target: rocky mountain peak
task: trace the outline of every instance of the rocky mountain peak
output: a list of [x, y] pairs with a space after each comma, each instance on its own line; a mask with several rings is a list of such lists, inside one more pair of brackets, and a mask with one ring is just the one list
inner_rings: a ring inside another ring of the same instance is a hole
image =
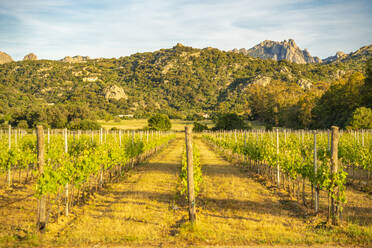
[[370, 45], [364, 46], [362, 47], [356, 51], [350, 54], [351, 57], [356, 57], [371, 56], [372, 54], [372, 44]]
[[333, 56], [328, 57], [324, 59], [323, 58], [323, 63], [343, 62], [354, 59], [357, 59], [362, 61], [366, 61], [370, 58], [372, 57], [372, 44], [370, 45], [364, 46], [354, 52], [347, 54], [343, 53], [345, 52], [339, 51]]
[[297, 45], [293, 39], [289, 39], [281, 42], [272, 41], [270, 40], [266, 40], [251, 48], [247, 50], [245, 49], [234, 49], [233, 52], [237, 52], [241, 53], [255, 57], [264, 59], [283, 60], [287, 60], [292, 62], [301, 64], [310, 63], [319, 63], [322, 61], [317, 57], [312, 57], [307, 49], [301, 50]]
[[293, 47], [297, 47], [297, 46], [294, 40], [293, 39], [289, 39], [288, 42], [289, 45]]
[[328, 58], [323, 59], [323, 63], [330, 63], [335, 61], [340, 60], [348, 56], [349, 55], [347, 55], [343, 52], [342, 51], [338, 51], [334, 56], [326, 57]]
[[0, 64], [3, 64], [13, 62], [13, 59], [10, 57], [12, 56], [10, 56], [4, 52], [1, 52], [0, 50]]
[[174, 49], [178, 48], [182, 48], [185, 47], [182, 43], [178, 43], [172, 48]]
[[337, 52], [336, 53], [336, 57], [340, 58], [346, 55], [344, 52], [340, 51], [339, 51]]
[[30, 53], [26, 55], [25, 55], [23, 59], [24, 61], [29, 60], [37, 60], [38, 58], [37, 57], [34, 53]]
[[90, 59], [88, 56], [84, 56], [76, 55], [78, 56], [74, 56], [72, 57], [68, 56], [64, 57], [61, 61], [63, 62], [74, 63], [78, 63], [85, 62]]

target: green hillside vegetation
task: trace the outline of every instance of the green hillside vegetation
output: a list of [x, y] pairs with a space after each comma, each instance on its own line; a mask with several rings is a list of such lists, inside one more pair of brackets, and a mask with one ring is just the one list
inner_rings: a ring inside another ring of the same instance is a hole
[[[368, 91], [363, 90], [371, 73], [365, 81], [366, 69], [371, 67], [371, 63], [366, 63], [366, 58], [360, 59], [356, 58], [341, 62], [326, 64], [297, 64], [286, 61], [277, 61], [259, 59], [237, 53], [221, 51], [213, 48], [197, 49], [178, 44], [170, 49], [163, 49], [153, 52], [139, 53], [117, 59], [96, 59], [81, 63], [70, 63], [46, 60], [14, 62], [0, 65], [0, 122], [18, 125], [24, 119], [30, 128], [39, 123], [55, 128], [65, 127], [82, 120], [112, 119], [117, 115], [133, 114], [137, 118], [146, 118], [155, 113], [167, 114], [171, 118], [194, 119], [204, 114], [215, 115], [219, 113], [236, 113], [248, 120], [260, 120], [268, 126], [285, 126], [295, 128], [326, 127], [332, 124], [337, 124], [343, 127], [347, 125], [355, 108], [370, 105]], [[113, 85], [120, 87], [127, 97], [119, 99], [107, 97], [106, 92]], [[267, 85], [259, 82], [260, 78], [270, 78]], [[343, 110], [340, 115], [334, 113], [334, 108]]]

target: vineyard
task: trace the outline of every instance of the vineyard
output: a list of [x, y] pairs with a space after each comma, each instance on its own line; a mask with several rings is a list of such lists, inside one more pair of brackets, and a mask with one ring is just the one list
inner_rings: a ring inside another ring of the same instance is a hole
[[[12, 128], [0, 131], [0, 209], [2, 226], [0, 230], [0, 245], [12, 246], [36, 244], [41, 246], [41, 239], [51, 243], [90, 245], [95, 243], [120, 244], [152, 244], [165, 243], [169, 245], [194, 244], [258, 244], [267, 240], [272, 244], [357, 244], [363, 246], [372, 241], [372, 201], [371, 197], [372, 135], [370, 131], [347, 132], [336, 129], [318, 131], [264, 130], [207, 132], [192, 135], [190, 129], [187, 134], [150, 131], [110, 131], [104, 130], [94, 131], [44, 130], [40, 127], [32, 133]], [[107, 228], [113, 229], [107, 234]], [[324, 228], [322, 234], [318, 228]], [[276, 230], [274, 235], [270, 230]]]
[[[342, 217], [342, 209], [347, 200], [345, 196], [346, 181], [353, 183], [357, 181], [359, 186], [361, 185], [363, 190], [371, 191], [371, 182], [370, 173], [372, 169], [372, 141], [370, 132], [342, 133], [338, 144], [338, 139], [330, 135], [330, 131], [316, 132], [293, 132], [284, 130], [275, 132], [265, 132], [261, 131], [251, 132], [226, 132], [208, 133], [203, 136], [209, 143], [230, 156], [237, 156], [242, 163], [258, 173], [270, 179], [272, 183], [286, 190], [291, 195], [302, 201], [303, 205], [314, 207], [315, 212], [319, 212], [319, 194], [321, 190], [326, 191], [328, 196], [328, 217], [337, 214], [333, 220], [334, 224], [338, 222], [338, 217]], [[311, 200], [306, 199], [306, 184], [311, 184]], [[337, 139], [336, 148], [331, 147], [332, 139]], [[341, 164], [339, 169], [336, 164], [338, 158]], [[335, 150], [335, 154], [331, 154], [331, 150]], [[351, 176], [345, 171], [351, 171]], [[354, 174], [358, 170], [358, 177]]]
[[[46, 134], [47, 138], [44, 145], [44, 130], [38, 130], [38, 137], [34, 134], [28, 134], [19, 130], [12, 131], [9, 127], [8, 137], [2, 135], [1, 144], [1, 160], [0, 166], [2, 174], [6, 174], [6, 187], [11, 187], [14, 180], [14, 173], [18, 171], [18, 183], [26, 184], [34, 178], [36, 187], [34, 196], [40, 200], [38, 208], [39, 217], [38, 221], [39, 229], [44, 229], [47, 221], [53, 222], [53, 219], [47, 220], [49, 215], [57, 218], [62, 214], [68, 216], [70, 208], [80, 202], [84, 202], [91, 192], [100, 190], [107, 182], [111, 182], [138, 163], [145, 159], [174, 138], [172, 134], [156, 132], [129, 132], [125, 133], [117, 132], [105, 132], [101, 129], [99, 133], [92, 131], [88, 133], [80, 131], [76, 132], [70, 132], [66, 130], [49, 130]], [[43, 157], [41, 162], [39, 156]]]

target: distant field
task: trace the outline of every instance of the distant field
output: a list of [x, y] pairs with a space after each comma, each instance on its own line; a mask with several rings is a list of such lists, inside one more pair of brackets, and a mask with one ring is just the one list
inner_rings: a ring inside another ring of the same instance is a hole
[[[110, 129], [114, 127], [121, 129], [131, 130], [142, 129], [146, 127], [147, 125], [147, 119], [131, 119], [127, 120], [122, 120], [119, 122], [111, 121], [105, 122], [107, 121], [98, 121], [102, 126], [102, 127], [106, 129]], [[171, 120], [172, 126], [171, 130], [176, 131], [180, 131], [184, 130], [185, 125], [192, 125], [194, 121], [189, 121], [174, 119]], [[213, 126], [213, 124], [211, 120], [205, 120], [200, 122], [206, 125], [208, 125], [209, 128]]]

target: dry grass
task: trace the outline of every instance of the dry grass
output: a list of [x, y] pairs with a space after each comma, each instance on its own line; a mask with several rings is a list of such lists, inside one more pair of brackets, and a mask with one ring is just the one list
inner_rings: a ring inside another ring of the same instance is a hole
[[[133, 130], [142, 129], [146, 127], [147, 125], [147, 119], [131, 119], [127, 120], [123, 120], [119, 122], [110, 121], [108, 122], [103, 121], [99, 121], [103, 128], [110, 129], [114, 127], [127, 130]], [[194, 121], [186, 121], [182, 120], [172, 119], [171, 121], [172, 125], [172, 129], [170, 130], [177, 131], [183, 131], [186, 124], [187, 125], [192, 125]], [[201, 123], [202, 123], [209, 126], [210, 127], [212, 126], [212, 122], [209, 120], [201, 121]]]
[[[190, 242], [202, 243], [214, 245], [257, 245], [261, 244], [284, 245], [308, 245], [319, 244], [336, 245], [343, 244], [368, 245], [372, 237], [371, 225], [358, 225], [351, 223], [343, 227], [332, 229], [313, 225], [319, 221], [315, 218], [308, 218], [300, 206], [294, 202], [285, 200], [259, 183], [253, 180], [238, 167], [233, 166], [219, 157], [202, 143], [198, 142], [201, 153], [201, 160], [204, 176], [204, 183], [198, 204], [198, 221], [195, 226], [185, 225], [181, 227], [180, 237]], [[354, 192], [354, 200], [348, 208], [352, 208], [357, 201], [363, 201], [362, 206], [369, 197], [365, 194]], [[358, 213], [366, 218], [370, 218], [370, 213]], [[365, 210], [372, 207], [372, 205], [365, 205]]]
[[[75, 207], [69, 217], [60, 217], [57, 223], [50, 224], [46, 233], [40, 236], [33, 232], [35, 217], [35, 202], [24, 202], [11, 208], [0, 209], [0, 238], [0, 246], [8, 247], [31, 246], [56, 247], [114, 247], [118, 246], [145, 247], [151, 246], [166, 247], [208, 247], [212, 246], [227, 247], [235, 246], [286, 247], [306, 247], [310, 245], [317, 247], [335, 247], [340, 245], [351, 247], [368, 247], [368, 242], [372, 242], [370, 215], [370, 196], [356, 191], [347, 191], [348, 196], [353, 199], [347, 209], [350, 224], [332, 229], [317, 225], [318, 219], [306, 216], [300, 207], [292, 201], [288, 201], [250, 177], [239, 167], [225, 161], [197, 138], [195, 139], [200, 151], [204, 179], [201, 192], [197, 200], [197, 221], [195, 225], [188, 224], [187, 210], [178, 198], [177, 189], [181, 158], [184, 143], [182, 134], [178, 134], [178, 139], [145, 164], [139, 166], [127, 173], [127, 177], [97, 193], [82, 207]], [[6, 192], [14, 198], [19, 197], [32, 191], [32, 187], [20, 191]], [[19, 233], [27, 230], [23, 237], [19, 239]]]
[[63, 245], [67, 245], [87, 246], [95, 244], [136, 244], [140, 243], [149, 244], [172, 241], [172, 235], [173, 225], [187, 213], [182, 210], [178, 211], [173, 210], [173, 205], [176, 195], [176, 186], [181, 157], [182, 144], [182, 140], [178, 139], [175, 143], [172, 144], [148, 163], [139, 167], [135, 170], [130, 172], [129, 177], [120, 183], [114, 184], [109, 188], [98, 194], [85, 206], [79, 210], [79, 213], [75, 220], [61, 229], [61, 222], [57, 225], [49, 227], [49, 242]]
[[35, 232], [35, 228], [37, 203], [36, 198], [33, 196], [35, 188], [33, 183], [26, 185], [20, 184], [15, 182], [11, 188], [0, 188], [0, 247], [10, 247], [19, 242], [25, 241], [25, 245], [39, 244], [38, 243]]

